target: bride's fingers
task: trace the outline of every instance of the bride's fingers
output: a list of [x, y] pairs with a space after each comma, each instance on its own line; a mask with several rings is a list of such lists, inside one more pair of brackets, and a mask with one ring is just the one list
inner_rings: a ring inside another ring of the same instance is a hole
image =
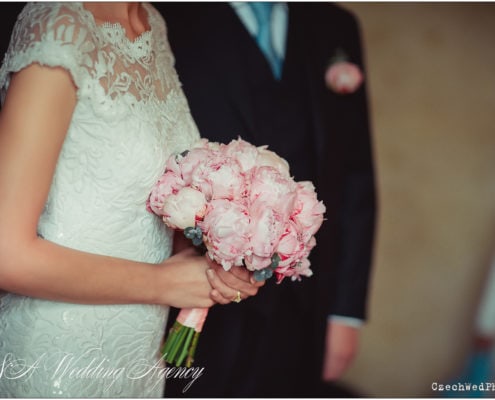
[[246, 282], [250, 282], [251, 273], [245, 268], [236, 266], [234, 266], [228, 271], [232, 274], [241, 280], [245, 281]]
[[246, 295], [251, 296], [255, 295], [260, 287], [264, 285], [264, 282], [259, 282], [254, 279], [253, 274], [243, 267], [235, 266], [231, 267], [228, 271], [225, 271], [222, 266], [212, 260], [208, 257], [206, 257], [209, 267], [217, 273], [219, 277], [227, 286], [245, 293]]
[[225, 297], [221, 295], [219, 291], [215, 289], [213, 289], [210, 294], [210, 298], [216, 303], [219, 304], [223, 304], [223, 305], [231, 303], [233, 300]]
[[237, 293], [237, 290], [233, 289], [224, 283], [216, 271], [211, 268], [206, 271], [208, 280], [212, 288], [211, 295], [214, 300], [222, 304], [228, 303], [234, 299]]
[[249, 271], [245, 268], [244, 267], [234, 266], [228, 271], [238, 278], [247, 282], [259, 288], [260, 287], [264, 285], [264, 281], [256, 281], [253, 276], [253, 273]]
[[233, 290], [227, 286], [221, 281], [216, 273], [211, 269], [207, 269], [206, 274], [212, 288], [210, 294], [210, 298], [215, 302], [221, 304], [227, 304], [231, 302], [235, 297], [237, 293]]
[[221, 281], [228, 287], [234, 290], [234, 295], [236, 295], [238, 290], [247, 296], [253, 296], [257, 293], [259, 285], [254, 285], [248, 280], [240, 279], [230, 271], [232, 270], [226, 271], [219, 266], [213, 266], [212, 268], [215, 272]]
[[[241, 284], [234, 287], [234, 288], [230, 286], [220, 278], [220, 271], [216, 271], [212, 269], [208, 269], [207, 274], [208, 280], [213, 289], [211, 293], [212, 299], [217, 302], [222, 304], [226, 304], [231, 302], [238, 298], [238, 293], [241, 300], [247, 298], [248, 296], [256, 294], [258, 288], [252, 287], [247, 283], [234, 278]], [[245, 291], [242, 287], [247, 286], [249, 290]]]

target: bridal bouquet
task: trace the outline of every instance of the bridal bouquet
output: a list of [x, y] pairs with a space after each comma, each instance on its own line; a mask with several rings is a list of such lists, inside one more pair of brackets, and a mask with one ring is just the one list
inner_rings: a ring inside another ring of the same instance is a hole
[[[260, 281], [275, 275], [278, 284], [286, 277], [296, 280], [313, 275], [308, 258], [310, 252], [316, 243], [314, 236], [322, 223], [325, 206], [317, 198], [313, 184], [309, 181], [297, 182], [291, 178], [288, 163], [265, 146], [257, 147], [239, 139], [224, 145], [202, 139], [191, 149], [179, 155], [171, 156], [167, 162], [165, 172], [153, 188], [147, 203], [148, 210], [162, 217], [164, 223], [172, 229], [183, 230], [186, 237], [192, 240], [194, 245], [204, 245], [208, 256], [228, 270], [233, 266], [243, 266], [254, 273], [254, 278]], [[162, 352], [165, 360], [170, 363], [191, 365], [201, 329], [207, 314], [207, 309], [182, 309], [165, 342]]]

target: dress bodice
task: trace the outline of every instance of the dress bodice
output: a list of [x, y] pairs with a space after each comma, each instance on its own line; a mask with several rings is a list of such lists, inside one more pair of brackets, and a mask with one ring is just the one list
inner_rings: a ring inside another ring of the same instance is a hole
[[93, 16], [81, 3], [43, 3], [27, 5], [20, 16], [0, 74], [0, 80], [7, 89], [10, 72], [18, 70], [34, 62], [50, 66], [60, 66], [68, 70], [77, 88], [78, 102], [60, 156], [47, 203], [39, 223], [39, 234], [45, 238], [78, 249], [151, 262], [158, 262], [166, 256], [165, 236], [156, 232], [164, 229], [157, 218], [147, 213], [144, 205], [150, 189], [162, 173], [166, 158], [170, 153], [185, 150], [198, 135], [173, 66], [174, 60], [167, 41], [165, 27], [160, 15], [149, 4], [144, 4], [151, 30], [145, 32], [133, 41], [128, 39], [121, 25], [108, 23], [97, 25]]

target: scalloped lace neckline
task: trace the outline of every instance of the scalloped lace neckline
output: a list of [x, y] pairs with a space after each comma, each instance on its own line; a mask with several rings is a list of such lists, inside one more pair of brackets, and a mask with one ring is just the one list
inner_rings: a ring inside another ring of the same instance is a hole
[[112, 22], [106, 21], [100, 24], [96, 22], [96, 20], [92, 12], [85, 8], [83, 2], [72, 3], [79, 8], [82, 13], [98, 31], [104, 33], [107, 38], [110, 39], [114, 37], [113, 33], [116, 33], [118, 38], [130, 45], [139, 45], [141, 48], [143, 43], [149, 42], [152, 32], [151, 14], [146, 3], [141, 3], [146, 14], [146, 22], [149, 28], [150, 29], [144, 31], [133, 39], [128, 37], [126, 29], [118, 22]]

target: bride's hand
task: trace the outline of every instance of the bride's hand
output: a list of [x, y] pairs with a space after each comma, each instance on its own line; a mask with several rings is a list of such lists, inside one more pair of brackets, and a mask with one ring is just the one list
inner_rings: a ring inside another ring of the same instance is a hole
[[211, 292], [211, 298], [216, 302], [222, 304], [227, 304], [234, 301], [240, 301], [257, 294], [259, 288], [264, 285], [264, 282], [259, 282], [255, 281], [251, 273], [246, 268], [240, 267], [232, 267], [229, 271], [225, 271], [220, 265], [210, 260], [208, 256], [205, 256], [211, 268], [206, 271], [210, 283], [213, 289]]
[[210, 266], [204, 256], [200, 255], [193, 247], [188, 247], [178, 252], [163, 262], [161, 270], [162, 272], [161, 276], [164, 281], [163, 286], [167, 288], [161, 295], [159, 302], [179, 308], [208, 307], [214, 306], [215, 302], [210, 295], [212, 288], [207, 278], [206, 273]]
[[259, 287], [263, 286], [264, 282], [255, 282], [250, 272], [241, 267], [233, 267], [227, 272], [218, 264], [210, 260], [208, 256], [198, 254], [194, 247], [188, 247], [169, 258], [163, 264], [163, 279], [167, 280], [167, 290], [163, 293], [160, 303], [169, 305], [179, 308], [204, 307], [211, 307], [216, 303], [227, 304], [235, 300], [239, 291], [241, 299], [245, 299], [256, 294]]

